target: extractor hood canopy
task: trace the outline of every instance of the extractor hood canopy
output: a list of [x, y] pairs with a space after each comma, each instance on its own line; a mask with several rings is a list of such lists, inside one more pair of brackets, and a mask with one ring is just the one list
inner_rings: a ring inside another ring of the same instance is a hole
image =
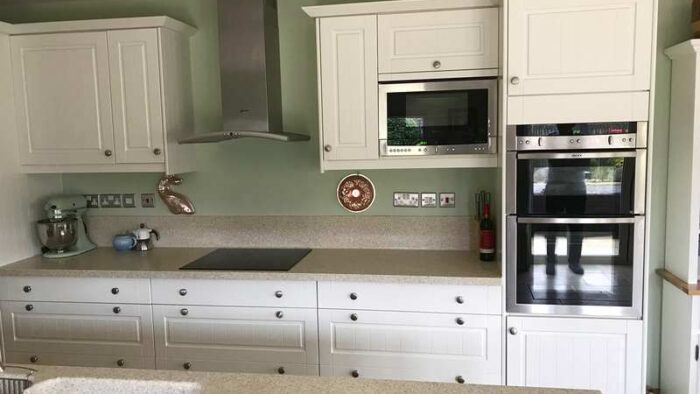
[[262, 138], [285, 142], [306, 141], [310, 139], [308, 135], [282, 132], [282, 124], [279, 37], [276, 0], [218, 0], [220, 62], [223, 126], [224, 131], [201, 134], [179, 141], [180, 144], [203, 143], [210, 143], [242, 138]]

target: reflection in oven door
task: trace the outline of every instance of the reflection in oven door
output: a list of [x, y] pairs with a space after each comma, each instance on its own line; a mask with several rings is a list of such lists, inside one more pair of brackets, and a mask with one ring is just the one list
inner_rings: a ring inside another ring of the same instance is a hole
[[512, 257], [508, 259], [508, 312], [514, 312], [632, 316], [639, 317], [641, 308], [641, 282], [643, 266], [643, 217], [592, 219], [578, 219], [520, 218], [510, 217], [508, 225], [509, 247]]
[[636, 214], [644, 214], [646, 150], [633, 150], [628, 151], [573, 153], [508, 153], [508, 161], [509, 185], [515, 185], [508, 191], [507, 209], [509, 214], [522, 216], [576, 217], [628, 216]]

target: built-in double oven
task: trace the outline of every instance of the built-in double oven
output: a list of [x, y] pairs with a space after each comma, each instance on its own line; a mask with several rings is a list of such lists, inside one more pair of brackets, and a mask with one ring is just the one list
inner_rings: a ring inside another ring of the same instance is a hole
[[644, 258], [647, 123], [643, 122], [614, 122], [610, 123], [546, 124], [510, 126], [507, 131], [507, 194], [505, 203], [507, 214], [507, 310], [511, 313], [635, 317], [641, 317]]

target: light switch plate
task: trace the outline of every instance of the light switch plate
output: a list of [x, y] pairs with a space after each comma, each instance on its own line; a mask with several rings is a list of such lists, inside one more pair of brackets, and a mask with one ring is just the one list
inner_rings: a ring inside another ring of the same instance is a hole
[[122, 206], [125, 208], [134, 208], [136, 207], [135, 200], [135, 194], [131, 193], [126, 193], [128, 194], [122, 194]]
[[141, 196], [141, 207], [144, 208], [154, 208], [155, 206], [155, 197], [154, 193], [142, 193]]
[[122, 208], [121, 194], [99, 194], [100, 208]]
[[423, 192], [425, 193], [421, 193], [421, 207], [426, 208], [436, 208], [437, 206], [437, 193], [433, 192]]
[[98, 208], [100, 207], [99, 202], [99, 195], [97, 194], [87, 194], [89, 195], [84, 195], [87, 204], [87, 208]]
[[418, 208], [420, 205], [420, 194], [416, 192], [394, 192], [393, 197], [393, 207], [401, 207]]
[[455, 193], [453, 192], [442, 192], [439, 196], [439, 204], [440, 208], [455, 208]]

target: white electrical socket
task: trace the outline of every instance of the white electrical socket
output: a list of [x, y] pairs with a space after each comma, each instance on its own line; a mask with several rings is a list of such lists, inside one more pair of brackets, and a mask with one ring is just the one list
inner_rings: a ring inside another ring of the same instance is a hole
[[429, 192], [425, 193], [421, 193], [421, 207], [426, 208], [436, 208], [437, 206], [437, 193], [433, 192]]
[[394, 192], [393, 197], [393, 207], [403, 207], [418, 208], [420, 205], [420, 194], [416, 192]]

